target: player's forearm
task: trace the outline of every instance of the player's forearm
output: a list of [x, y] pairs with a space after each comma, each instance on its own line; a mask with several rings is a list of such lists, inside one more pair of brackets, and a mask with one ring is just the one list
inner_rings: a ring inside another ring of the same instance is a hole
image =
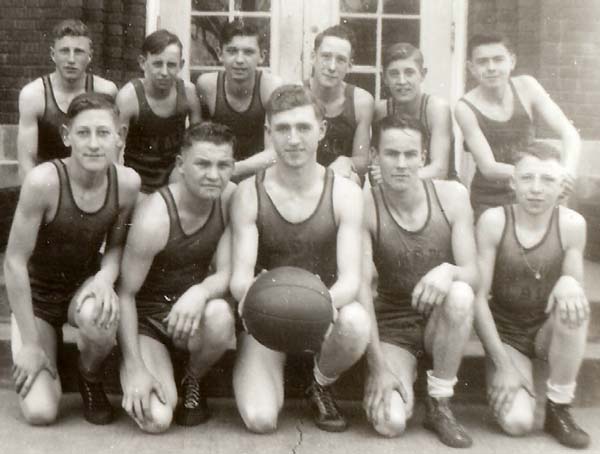
[[269, 167], [276, 162], [276, 157], [275, 152], [271, 149], [266, 149], [242, 161], [236, 162], [233, 175], [237, 179], [243, 178], [251, 175], [261, 170]]
[[120, 292], [119, 294], [120, 314], [118, 330], [118, 338], [123, 358], [124, 364], [130, 367], [136, 367], [143, 363], [139, 347], [137, 311], [134, 297]]
[[445, 179], [448, 174], [448, 169], [447, 165], [445, 165], [438, 163], [433, 162], [426, 166], [422, 167], [419, 171], [419, 177], [422, 179]]
[[562, 160], [567, 171], [572, 177], [576, 177], [579, 163], [581, 148], [581, 139], [575, 128], [571, 126], [565, 130], [561, 136], [563, 153]]
[[230, 287], [230, 291], [235, 300], [239, 302], [242, 300], [249, 287], [252, 285], [253, 279], [253, 272], [234, 271], [229, 285]]
[[18, 325], [23, 344], [39, 344], [40, 340], [35, 321], [35, 317], [33, 311], [30, 282], [26, 264], [7, 258], [4, 264], [4, 273], [8, 298], [10, 307]]
[[120, 264], [122, 253], [122, 247], [114, 247], [109, 250], [105, 251], [104, 255], [101, 262], [101, 268], [97, 273], [97, 277], [101, 277], [104, 281], [112, 285], [115, 283], [119, 275], [120, 269]]
[[370, 339], [367, 349], [366, 356], [369, 369], [376, 369], [384, 364], [384, 358], [380, 343], [376, 320], [376, 316], [374, 308], [372, 291], [371, 290], [371, 279], [368, 279], [368, 282], [363, 282], [361, 285], [358, 298], [360, 302], [370, 315], [371, 324]]
[[357, 300], [359, 287], [359, 278], [339, 277], [337, 281], [332, 286], [330, 289], [330, 294], [334, 307], [338, 309]]
[[503, 346], [495, 325], [491, 312], [488, 305], [487, 298], [480, 291], [476, 296], [475, 300], [474, 319], [474, 324], [475, 330], [483, 346], [485, 351], [496, 367], [501, 367], [510, 360]]
[[505, 180], [509, 180], [514, 173], [514, 166], [510, 164], [502, 163], [495, 161], [487, 163], [478, 165], [480, 171], [486, 179]]
[[459, 266], [450, 264], [446, 264], [451, 267], [453, 280], [454, 281], [464, 282], [471, 286], [476, 291], [476, 286], [478, 282], [478, 272], [477, 268], [475, 264], [469, 265]]
[[216, 273], [207, 277], [199, 284], [192, 287], [195, 291], [199, 292], [199, 297], [204, 298], [204, 301], [225, 296], [227, 292], [230, 278], [230, 273], [227, 271], [217, 271]]

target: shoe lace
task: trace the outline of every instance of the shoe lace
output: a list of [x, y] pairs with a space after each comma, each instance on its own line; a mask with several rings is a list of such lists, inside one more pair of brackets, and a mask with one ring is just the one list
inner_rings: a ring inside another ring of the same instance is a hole
[[185, 375], [182, 381], [184, 392], [183, 405], [187, 408], [196, 408], [200, 403], [201, 397], [200, 388], [200, 384], [196, 377], [189, 373]]
[[570, 406], [566, 405], [559, 406], [555, 406], [554, 410], [558, 421], [561, 426], [566, 430], [573, 430], [577, 431], [581, 430], [574, 420], [572, 415], [569, 410], [570, 410]]
[[322, 386], [314, 382], [314, 390], [315, 400], [319, 408], [320, 412], [332, 418], [339, 418], [339, 410], [335, 401], [332, 393], [330, 389]]
[[106, 408], [109, 404], [103, 389], [101, 382], [93, 382], [85, 379], [81, 380], [82, 385], [82, 394], [83, 394], [88, 407], [91, 409], [102, 409]]

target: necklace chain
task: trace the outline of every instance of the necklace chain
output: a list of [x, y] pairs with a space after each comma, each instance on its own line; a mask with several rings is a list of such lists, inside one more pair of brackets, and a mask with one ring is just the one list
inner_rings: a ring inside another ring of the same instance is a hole
[[527, 259], [525, 250], [524, 249], [522, 245], [519, 245], [519, 249], [520, 249], [523, 260], [529, 270], [533, 273], [536, 280], [540, 280], [541, 278], [541, 270], [543, 266], [542, 263], [540, 266], [537, 270], [531, 265]]

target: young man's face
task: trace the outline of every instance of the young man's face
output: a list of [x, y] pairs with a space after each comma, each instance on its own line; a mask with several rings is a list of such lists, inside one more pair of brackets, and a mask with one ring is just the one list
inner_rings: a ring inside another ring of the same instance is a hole
[[220, 59], [224, 67], [226, 72], [233, 80], [244, 81], [252, 78], [256, 71], [257, 66], [263, 63], [264, 59], [264, 52], [262, 52], [259, 45], [259, 41], [257, 36], [234, 36], [232, 40], [224, 45], [220, 53]]
[[506, 47], [503, 43], [491, 43], [475, 47], [472, 52], [471, 58], [468, 62], [468, 66], [470, 71], [473, 76], [482, 87], [489, 88], [493, 88], [500, 87], [507, 84], [516, 61], [514, 55]]
[[380, 165], [382, 181], [385, 186], [397, 191], [403, 191], [411, 187], [419, 178], [418, 173], [423, 164], [422, 147], [422, 141], [421, 132], [410, 129], [391, 128], [382, 130], [378, 150], [373, 151], [375, 154], [374, 158], [376, 163]]
[[270, 136], [272, 145], [278, 156], [278, 162], [291, 167], [301, 167], [310, 162], [316, 162], [316, 155], [319, 141], [325, 134], [325, 122], [319, 121], [312, 105], [306, 105], [273, 114], [267, 124], [267, 130]]
[[150, 82], [154, 88], [160, 91], [166, 91], [171, 89], [175, 83], [183, 65], [183, 61], [181, 55], [181, 50], [177, 44], [169, 44], [162, 52], [155, 54], [148, 54], [139, 57], [139, 63], [141, 68], [144, 72], [144, 78]]
[[333, 36], [325, 36], [319, 47], [313, 55], [313, 63], [314, 79], [320, 86], [330, 88], [335, 87], [342, 83], [347, 74], [351, 68], [351, 60], [352, 52], [351, 43], [347, 40]]
[[392, 96], [397, 102], [404, 103], [410, 102], [421, 96], [421, 85], [424, 79], [424, 74], [423, 70], [414, 58], [397, 59], [389, 64], [383, 75], [383, 79]]
[[187, 189], [195, 196], [202, 199], [209, 199], [213, 200], [218, 198], [229, 182], [234, 169], [233, 149], [231, 144], [225, 143], [219, 145], [206, 141], [193, 142], [191, 147], [183, 151], [181, 155], [177, 157], [177, 168]]
[[91, 172], [105, 171], [110, 162], [115, 161], [118, 151], [122, 145], [122, 141], [118, 125], [118, 120], [113, 112], [105, 109], [90, 109], [79, 112], [69, 125], [64, 125], [62, 129], [64, 145], [71, 147], [71, 157], [84, 169]]
[[66, 80], [73, 81], [84, 77], [85, 73], [90, 62], [92, 53], [91, 42], [88, 37], [78, 36], [65, 36], [56, 40], [51, 48], [51, 57], [60, 76]]
[[557, 203], [562, 190], [562, 183], [564, 172], [562, 165], [556, 159], [548, 159], [542, 160], [533, 156], [526, 156], [516, 163], [513, 179], [513, 185], [515, 192], [517, 203], [527, 212], [531, 214], [539, 214], [553, 208]]

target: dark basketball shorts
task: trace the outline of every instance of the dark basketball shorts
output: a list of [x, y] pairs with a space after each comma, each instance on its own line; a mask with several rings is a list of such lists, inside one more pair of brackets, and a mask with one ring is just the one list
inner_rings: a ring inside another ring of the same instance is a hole
[[425, 347], [424, 337], [427, 318], [417, 312], [410, 307], [410, 303], [388, 304], [376, 301], [376, 312], [377, 324], [380, 341], [394, 345], [410, 352], [415, 358], [419, 359], [428, 357]]
[[69, 306], [73, 297], [79, 288], [77, 287], [73, 290], [67, 290], [58, 292], [54, 291], [50, 294], [49, 292], [45, 294], [39, 291], [32, 290], [32, 300], [33, 312], [36, 317], [41, 319], [48, 323], [57, 329], [61, 328], [68, 320], [68, 314]]
[[511, 318], [492, 310], [492, 313], [499, 336], [502, 342], [514, 348], [521, 353], [530, 358], [536, 358], [535, 347], [535, 342], [538, 333], [546, 321], [548, 317], [532, 316], [528, 313], [513, 315]]
[[[169, 314], [172, 306], [170, 307], [165, 305], [164, 309], [159, 311], [152, 311], [152, 313], [148, 315], [138, 315], [138, 335], [144, 335], [156, 340], [164, 345], [170, 350], [181, 350], [176, 347], [167, 331], [167, 324], [164, 320]], [[241, 326], [241, 319], [238, 323], [239, 316], [237, 314], [237, 303], [233, 297], [228, 296], [223, 298], [228, 302], [234, 314], [236, 321], [236, 334], [239, 332], [237, 328], [239, 322]], [[138, 308], [144, 306], [144, 302], [137, 301]], [[151, 303], [154, 305], [157, 303]]]

